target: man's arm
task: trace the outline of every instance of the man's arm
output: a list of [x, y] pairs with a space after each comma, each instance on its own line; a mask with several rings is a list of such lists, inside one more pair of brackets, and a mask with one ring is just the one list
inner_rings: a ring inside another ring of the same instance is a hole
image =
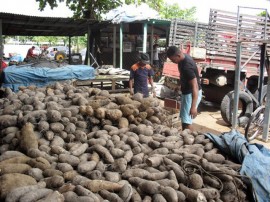
[[149, 78], [149, 82], [151, 86], [151, 92], [152, 92], [154, 97], [156, 97], [155, 87], [154, 84], [152, 76], [150, 77]]
[[190, 112], [191, 117], [194, 118], [197, 116], [197, 106], [196, 108], [198, 97], [198, 93], [199, 89], [197, 81], [197, 78], [195, 78], [189, 81], [190, 86], [191, 84], [192, 90], [192, 100]]
[[133, 85], [134, 79], [130, 78], [129, 82], [129, 86], [130, 94], [133, 95], [134, 93], [133, 89]]

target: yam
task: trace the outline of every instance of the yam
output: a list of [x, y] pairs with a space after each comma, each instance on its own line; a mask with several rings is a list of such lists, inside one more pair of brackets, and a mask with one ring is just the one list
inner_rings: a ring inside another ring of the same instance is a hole
[[192, 189], [189, 188], [184, 185], [185, 184], [180, 183], [179, 186], [179, 190], [184, 193], [184, 194], [186, 197], [187, 201], [193, 202], [197, 201], [195, 202], [207, 202], [207, 201], [204, 195], [200, 192], [196, 190]]
[[94, 170], [97, 164], [95, 161], [88, 161], [84, 162], [81, 162], [79, 163], [77, 168], [78, 172], [83, 174], [84, 173]]
[[26, 193], [21, 197], [19, 201], [22, 202], [38, 201], [38, 200], [43, 198], [47, 196], [48, 195], [53, 192], [53, 190], [45, 188], [43, 188], [36, 190], [32, 190]]
[[9, 127], [16, 126], [17, 124], [17, 116], [7, 115], [1, 115], [0, 118], [0, 129], [3, 129]]
[[59, 157], [59, 162], [63, 163], [67, 163], [71, 165], [72, 166], [77, 166], [80, 162], [79, 158], [75, 156], [68, 154], [60, 154]]
[[59, 122], [61, 120], [61, 116], [62, 117], [60, 112], [56, 110], [48, 110], [47, 113], [47, 117], [49, 122], [53, 123], [55, 122]]
[[21, 149], [25, 152], [27, 152], [31, 149], [38, 149], [38, 140], [34, 132], [34, 129], [32, 124], [30, 123], [26, 123], [21, 130], [20, 145]]
[[148, 194], [152, 195], [160, 193], [160, 186], [161, 188], [160, 184], [154, 181], [145, 181], [139, 184], [139, 189], [146, 194]]
[[20, 187], [31, 185], [36, 185], [37, 183], [35, 179], [27, 175], [23, 174], [15, 173], [11, 173], [13, 174], [5, 174], [1, 176], [0, 177], [0, 198], [4, 200], [8, 193], [9, 193], [14, 189]]
[[90, 180], [82, 183], [82, 186], [86, 187], [86, 188], [95, 193], [100, 192], [98, 191], [105, 190], [115, 192], [121, 191], [120, 190], [124, 186], [118, 183], [111, 182], [102, 180]]
[[203, 180], [201, 176], [195, 173], [191, 174], [189, 177], [189, 182], [188, 180], [190, 188], [197, 189], [201, 189], [203, 185]]
[[160, 190], [163, 197], [164, 195], [164, 197], [167, 201], [174, 202], [178, 202], [178, 196], [176, 190], [170, 187], [161, 187]]
[[27, 164], [17, 163], [19, 164], [4, 164], [0, 165], [0, 175], [6, 174], [9, 173], [23, 173], [21, 174], [28, 173], [26, 172], [32, 168]]
[[64, 183], [64, 178], [58, 175], [54, 175], [54, 176], [46, 178], [44, 178], [44, 180], [46, 183], [46, 187], [51, 188], [57, 188], [61, 187]]

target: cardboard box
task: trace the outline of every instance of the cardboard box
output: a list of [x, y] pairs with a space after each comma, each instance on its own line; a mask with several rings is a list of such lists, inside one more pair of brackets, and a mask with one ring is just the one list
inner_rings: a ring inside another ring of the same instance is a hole
[[164, 101], [164, 107], [167, 108], [176, 109], [178, 111], [180, 108], [180, 102], [176, 100], [167, 98], [165, 98]]

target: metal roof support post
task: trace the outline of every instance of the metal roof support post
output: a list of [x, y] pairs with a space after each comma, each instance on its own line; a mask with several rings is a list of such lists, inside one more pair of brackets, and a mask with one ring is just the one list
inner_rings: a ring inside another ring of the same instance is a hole
[[86, 50], [87, 56], [87, 65], [91, 66], [90, 65], [90, 39], [91, 31], [89, 23], [88, 25], [87, 40], [87, 52]]
[[269, 120], [270, 114], [270, 76], [268, 76], [267, 91], [267, 98], [265, 108], [266, 106], [264, 116], [263, 129], [263, 133], [262, 137], [263, 141], [267, 142], [268, 140], [269, 130], [270, 118]]
[[263, 43], [261, 47], [260, 60], [259, 74], [258, 89], [259, 94], [258, 99], [258, 100], [261, 106], [262, 102], [262, 90], [264, 82], [265, 63], [266, 51], [266, 43]]
[[2, 65], [3, 55], [3, 42], [2, 27], [2, 19], [0, 19], [0, 69], [2, 69]]
[[69, 64], [71, 64], [71, 36], [69, 36], [69, 48], [68, 46], [69, 50]]
[[236, 59], [235, 79], [234, 86], [234, 93], [233, 106], [232, 123], [232, 128], [235, 130], [238, 124], [237, 116], [238, 112], [239, 96], [239, 85], [241, 70], [241, 51], [242, 47], [241, 46], [241, 42], [237, 42]]
[[151, 25], [151, 38], [150, 42], [151, 52], [151, 64], [153, 64], [153, 39], [154, 27], [155, 26]]
[[120, 50], [120, 54], [119, 52], [120, 56], [120, 69], [124, 68], [123, 67], [123, 25], [121, 22], [120, 27], [120, 48], [119, 46]]
[[113, 28], [113, 67], [116, 68], [116, 25], [114, 25]]
[[144, 33], [143, 38], [143, 53], [146, 53], [147, 51], [147, 23], [144, 23], [144, 30], [143, 28], [144, 32], [143, 35]]

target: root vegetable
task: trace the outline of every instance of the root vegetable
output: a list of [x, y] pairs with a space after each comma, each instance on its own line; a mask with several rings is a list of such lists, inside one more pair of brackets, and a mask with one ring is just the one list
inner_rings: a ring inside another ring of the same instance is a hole
[[21, 197], [26, 193], [30, 191], [39, 189], [40, 188], [45, 188], [46, 184], [44, 183], [38, 183], [40, 184], [27, 186], [19, 187], [14, 189], [9, 193], [7, 195], [5, 201], [8, 202], [12, 202], [19, 201], [20, 197]]
[[0, 118], [0, 129], [3, 129], [9, 127], [16, 126], [17, 124], [17, 116], [7, 115], [1, 115]]
[[1, 199], [5, 199], [5, 198], [10, 191], [16, 188], [31, 185], [36, 185], [37, 183], [35, 179], [27, 175], [17, 173], [14, 173], [10, 174], [5, 174], [1, 176], [0, 177], [0, 197]]
[[47, 115], [48, 121], [52, 123], [55, 122], [59, 122], [61, 119], [61, 113], [59, 111], [55, 110], [49, 110], [48, 112], [47, 110]]
[[43, 173], [42, 175], [43, 171], [41, 169], [37, 168], [32, 168], [28, 170], [27, 174], [32, 177], [36, 180], [39, 181], [44, 178]]
[[64, 183], [64, 178], [60, 176], [56, 175], [54, 175], [54, 176], [46, 178], [44, 178], [44, 180], [46, 183], [46, 187], [51, 188], [57, 188], [61, 187]]
[[160, 184], [154, 181], [145, 181], [139, 184], [139, 189], [146, 194], [148, 194], [152, 195], [160, 193], [160, 186], [161, 188]]
[[223, 155], [219, 154], [206, 153], [202, 156], [210, 162], [217, 163], [223, 164], [222, 163], [225, 161], [225, 157]]
[[46, 177], [50, 177], [58, 175], [59, 176], [63, 176], [63, 173], [60, 171], [55, 169], [49, 168], [51, 169], [47, 169], [43, 171], [43, 176]]
[[0, 175], [6, 174], [9, 173], [28, 173], [26, 172], [32, 168], [30, 166], [26, 164], [22, 164], [18, 163], [19, 164], [8, 164], [0, 165]]
[[105, 161], [105, 162], [109, 163], [113, 163], [114, 161], [114, 159], [108, 150], [109, 149], [107, 149], [104, 147], [100, 145], [94, 145], [90, 147], [89, 150], [91, 152], [96, 151]]
[[204, 195], [200, 192], [196, 190], [191, 189], [187, 187], [181, 183], [180, 185], [179, 183], [179, 190], [185, 194], [187, 201], [194, 202], [207, 202], [207, 201]]
[[88, 146], [88, 144], [86, 143], [82, 144], [77, 148], [75, 149], [70, 148], [72, 149], [70, 150], [72, 155], [76, 156], [80, 156], [82, 154], [87, 150]]
[[41, 169], [42, 170], [43, 170], [47, 169], [51, 167], [51, 165], [48, 160], [44, 159], [46, 158], [39, 157], [38, 158], [29, 160], [28, 163], [30, 166]]
[[161, 193], [167, 201], [174, 202], [178, 202], [178, 196], [176, 190], [170, 187], [162, 187], [160, 188], [161, 192]]
[[27, 152], [31, 149], [38, 149], [38, 141], [36, 135], [35, 136], [33, 125], [30, 123], [28, 123], [24, 125], [21, 131], [21, 137], [20, 146], [23, 151]]
[[161, 195], [163, 194], [155, 194], [152, 199], [153, 199], [153, 202], [167, 202], [167, 200]]
[[203, 185], [203, 181], [201, 176], [195, 173], [191, 174], [189, 177], [189, 182], [188, 180], [190, 188], [197, 189], [201, 189]]
[[95, 161], [87, 161], [85, 162], [80, 162], [78, 165], [77, 169], [79, 173], [84, 173], [94, 170], [97, 164]]
[[107, 201], [123, 202], [123, 201], [117, 194], [109, 192], [110, 191], [104, 190], [102, 190], [99, 192], [101, 196], [105, 199], [109, 200]]
[[20, 198], [20, 202], [29, 202], [36, 201], [45, 197], [49, 194], [53, 192], [53, 190], [45, 188], [43, 188], [36, 190], [32, 190], [26, 193]]
[[107, 172], [104, 172], [105, 179], [108, 181], [113, 182], [119, 182], [120, 181], [120, 177], [119, 173], [115, 172], [105, 171]]
[[58, 162], [57, 167], [60, 171], [64, 173], [69, 171], [73, 170], [73, 168], [70, 164], [66, 163], [59, 163]]
[[72, 166], [77, 166], [80, 162], [79, 158], [75, 156], [67, 154], [60, 154], [59, 157], [59, 161], [62, 163], [67, 163], [71, 165]]
[[125, 183], [119, 192], [119, 194], [118, 194], [121, 199], [125, 202], [131, 201], [130, 200], [133, 194], [133, 190], [131, 185], [127, 183]]
[[102, 180], [90, 180], [88, 181], [82, 182], [82, 186], [86, 187], [86, 188], [95, 193], [100, 192], [98, 191], [104, 190], [116, 192], [120, 191], [123, 186], [118, 183], [111, 182]]
[[203, 188], [198, 190], [201, 192], [202, 192], [208, 201], [211, 200], [220, 198], [220, 195], [218, 190], [213, 188]]
[[38, 201], [41, 202], [64, 202], [64, 198], [65, 200], [64, 196], [57, 191], [56, 191], [49, 193], [46, 197]]

